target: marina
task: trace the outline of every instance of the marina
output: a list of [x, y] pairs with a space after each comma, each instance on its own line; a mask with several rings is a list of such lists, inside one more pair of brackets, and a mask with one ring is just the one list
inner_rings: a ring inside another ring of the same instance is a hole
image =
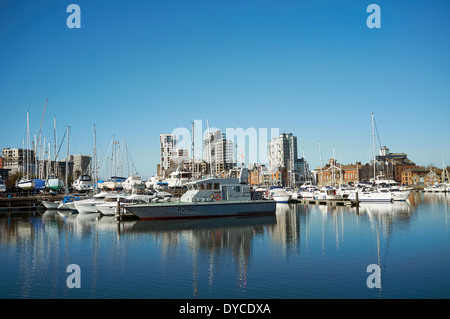
[[[138, 1], [130, 5], [122, 1], [39, 5], [27, 0], [2, 5], [0, 75], [2, 118], [0, 148], [0, 299], [184, 299], [179, 314], [216, 314], [214, 306], [201, 306], [185, 299], [450, 299], [450, 234], [449, 230], [450, 178], [448, 127], [450, 92], [448, 88], [450, 46], [448, 40], [450, 2], [440, 1], [438, 6], [427, 6], [419, 1], [384, 2], [362, 5], [355, 2], [243, 1]], [[233, 305], [226, 312], [237, 315], [251, 309]], [[260, 302], [257, 310], [269, 310]]]
[[[9, 275], [0, 277], [0, 298], [69, 298], [93, 298], [208, 299], [264, 298], [275, 299], [343, 298], [347, 299], [430, 298], [445, 299], [450, 297], [449, 220], [449, 195], [414, 192], [407, 202], [377, 203], [361, 203], [360, 207], [320, 205], [305, 205], [301, 203], [277, 204], [275, 215], [264, 216], [169, 220], [133, 220], [117, 221], [114, 217], [98, 214], [75, 214], [55, 210], [22, 212], [6, 215], [0, 213], [0, 272]], [[67, 266], [76, 263], [82, 271], [81, 289], [70, 289], [66, 286]], [[379, 265], [381, 270], [381, 288], [370, 288], [365, 284], [369, 274], [365, 269], [372, 264]]]

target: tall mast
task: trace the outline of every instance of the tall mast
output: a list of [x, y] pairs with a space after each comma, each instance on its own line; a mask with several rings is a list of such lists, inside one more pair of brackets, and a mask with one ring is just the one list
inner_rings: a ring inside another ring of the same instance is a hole
[[320, 174], [322, 182], [321, 180], [322, 185], [323, 183], [324, 178], [323, 173], [323, 167], [322, 156], [320, 144], [320, 141], [318, 142], [319, 146], [319, 154], [320, 158], [321, 172]]
[[27, 110], [27, 140], [26, 159], [26, 163], [27, 167], [26, 168], [27, 174], [27, 178], [29, 178], [29, 113]]
[[69, 191], [68, 188], [68, 172], [69, 168], [68, 165], [69, 147], [69, 134], [70, 126], [67, 126], [67, 136], [66, 153], [66, 159], [65, 176], [65, 194], [67, 195]]
[[373, 177], [375, 182], [376, 175], [375, 158], [375, 142], [374, 125], [374, 115], [372, 111], [372, 128], [373, 146]]
[[[39, 159], [38, 164], [39, 162], [39, 167], [38, 178], [41, 179], [41, 161], [43, 158], [41, 149], [42, 145], [42, 136], [41, 134], [44, 117], [47, 105], [48, 99], [49, 98], [46, 98], [44, 108], [41, 119], [40, 128], [39, 127], [38, 140], [37, 139], [38, 146], [34, 149], [38, 149], [39, 155]], [[35, 158], [36, 156], [36, 150], [35, 152]], [[45, 147], [45, 142], [44, 144], [44, 149]]]
[[[57, 137], [56, 120], [56, 116], [54, 116], [54, 157], [55, 155], [54, 164], [54, 172], [53, 172], [56, 176], [60, 175], [58, 173], [58, 169], [59, 165], [57, 163]], [[50, 153], [50, 148], [49, 151]]]
[[113, 137], [111, 147], [112, 151], [111, 149], [111, 177], [115, 175], [113, 175], [114, 159], [114, 151], [115, 143], [114, 141], [115, 137], [113, 134]]
[[93, 126], [94, 145], [93, 157], [94, 171], [94, 191], [96, 190], [97, 178], [97, 163], [96, 146], [96, 138], [95, 123]]
[[192, 122], [192, 130], [191, 147], [191, 154], [192, 158], [191, 161], [192, 167], [191, 165], [192, 175], [192, 179], [195, 179], [195, 164], [194, 147], [194, 122]]
[[[122, 142], [121, 157], [121, 161], [120, 176], [123, 177], [123, 160], [124, 144], [124, 135], [123, 138]], [[129, 169], [127, 173], [129, 177], [129, 174], [130, 176]]]
[[34, 161], [33, 172], [32, 174], [36, 176], [37, 175], [39, 177], [36, 171], [37, 165], [37, 157], [38, 159], [37, 152], [37, 141], [36, 134], [34, 134]]

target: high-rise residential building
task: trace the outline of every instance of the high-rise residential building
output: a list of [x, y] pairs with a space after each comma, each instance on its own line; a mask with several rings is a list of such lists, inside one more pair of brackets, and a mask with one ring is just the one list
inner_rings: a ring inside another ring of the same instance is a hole
[[18, 148], [2, 148], [3, 160], [3, 169], [10, 169], [12, 173], [20, 172], [24, 172], [25, 174], [29, 173], [33, 173], [34, 166], [35, 160], [35, 155], [34, 150], [29, 150]]
[[219, 130], [213, 132], [209, 132], [203, 142], [203, 156], [204, 160], [208, 162], [211, 166], [212, 173], [218, 175], [223, 173], [233, 168], [235, 165], [233, 158], [234, 151], [233, 150], [233, 142], [226, 139], [226, 134]]
[[161, 175], [165, 175], [167, 171], [169, 171], [170, 167], [170, 163], [174, 155], [175, 152], [176, 155], [177, 143], [177, 136], [174, 134], [160, 134], [160, 173]]
[[297, 148], [297, 137], [290, 133], [283, 133], [278, 137], [273, 138], [268, 143], [268, 149], [269, 169], [273, 172], [280, 172], [287, 171], [286, 179], [283, 178], [282, 183], [286, 186], [296, 186], [308, 180], [310, 176], [308, 164], [306, 162], [304, 158], [298, 159]]
[[298, 159], [297, 150], [297, 137], [290, 133], [282, 133], [279, 137], [273, 138], [268, 143], [268, 149], [269, 167], [274, 170], [281, 168], [292, 168], [293, 171], [295, 161]]

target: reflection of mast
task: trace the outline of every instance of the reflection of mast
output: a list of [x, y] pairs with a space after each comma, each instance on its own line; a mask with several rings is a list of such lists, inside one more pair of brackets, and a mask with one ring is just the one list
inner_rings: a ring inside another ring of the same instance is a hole
[[196, 299], [198, 299], [198, 289], [197, 270], [197, 247], [194, 247], [193, 250], [193, 294]]
[[322, 211], [322, 254], [324, 257], [325, 247], [325, 225], [326, 215]]
[[211, 248], [210, 260], [209, 269], [209, 284], [211, 290], [213, 286], [213, 284], [214, 264], [215, 248], [215, 246], [214, 245], [212, 250]]

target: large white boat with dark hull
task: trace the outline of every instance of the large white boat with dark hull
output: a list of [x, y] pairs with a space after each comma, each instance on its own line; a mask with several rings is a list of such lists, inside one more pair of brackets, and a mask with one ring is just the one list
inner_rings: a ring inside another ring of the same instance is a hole
[[276, 201], [272, 200], [252, 200], [250, 186], [244, 182], [247, 177], [248, 171], [242, 168], [240, 178], [210, 178], [194, 181], [187, 184], [188, 191], [182, 195], [179, 201], [171, 201], [156, 203], [133, 205], [125, 205], [124, 207], [142, 220], [163, 219], [190, 218], [198, 218], [254, 215], [275, 214], [276, 208]]

